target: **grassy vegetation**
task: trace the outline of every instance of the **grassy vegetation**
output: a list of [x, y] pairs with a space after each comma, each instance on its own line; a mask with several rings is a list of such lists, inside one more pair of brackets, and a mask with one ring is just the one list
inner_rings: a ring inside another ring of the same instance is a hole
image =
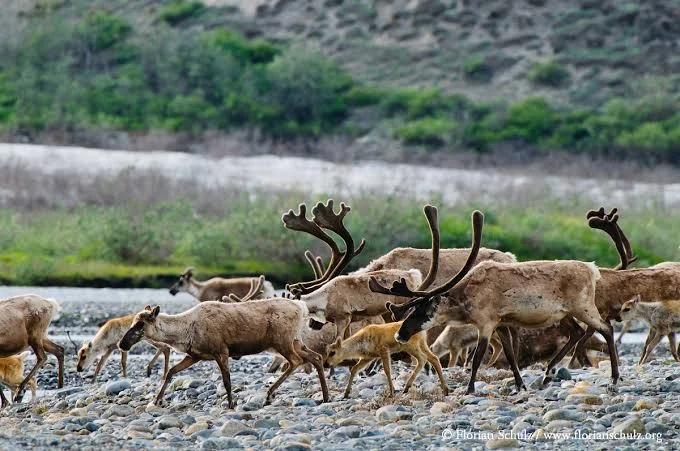
[[[599, 107], [581, 109], [556, 105], [544, 98], [532, 97], [516, 102], [474, 103], [460, 94], [446, 92], [436, 87], [419, 89], [364, 85], [316, 52], [302, 48], [249, 38], [225, 27], [183, 28], [180, 24], [208, 11], [200, 2], [174, 1], [162, 3], [152, 27], [135, 24], [131, 17], [93, 6], [76, 15], [43, 14], [30, 19], [33, 24], [0, 44], [0, 132], [29, 137], [42, 132], [75, 132], [84, 130], [167, 131], [196, 133], [209, 130], [257, 129], [265, 136], [277, 139], [304, 139], [352, 131], [351, 118], [362, 117], [362, 133], [388, 127], [396, 138], [408, 144], [453, 151], [468, 150], [483, 152], [495, 146], [557, 150], [616, 158], [680, 164], [680, 96], [654, 94], [631, 99], [613, 99]], [[534, 65], [527, 77], [535, 83], [556, 88], [569, 80], [569, 68], [553, 60]], [[463, 66], [467, 78], [481, 81], [493, 75], [485, 58], [470, 58]], [[373, 114], [361, 115], [368, 108]]]
[[565, 67], [554, 61], [549, 61], [542, 63], [535, 63], [531, 68], [529, 74], [529, 78], [533, 83], [556, 88], [562, 86], [569, 78], [569, 72]]
[[[197, 266], [199, 277], [263, 273], [279, 284], [311, 277], [303, 256], [304, 249], [311, 249], [324, 255], [327, 251], [322, 244], [302, 234], [286, 230], [280, 222], [281, 214], [300, 200], [281, 195], [256, 198], [245, 196], [230, 199], [230, 208], [223, 214], [208, 214], [197, 211], [187, 202], [180, 201], [158, 204], [150, 209], [137, 205], [100, 207], [85, 206], [74, 209], [33, 212], [6, 209], [0, 210], [0, 279], [3, 283], [31, 285], [122, 286], [167, 286], [187, 265]], [[566, 211], [535, 208], [521, 209], [487, 206], [483, 245], [513, 252], [522, 260], [535, 259], [576, 258], [612, 267], [617, 261], [616, 251], [604, 234], [588, 228], [583, 216], [584, 209], [576, 206]], [[429, 247], [429, 234], [418, 202], [391, 197], [362, 196], [351, 201], [353, 212], [348, 218], [348, 226], [355, 236], [367, 239], [366, 251], [351, 264], [355, 268], [397, 246]], [[680, 260], [680, 231], [675, 226], [679, 216], [650, 210], [628, 213], [622, 223], [630, 237], [642, 266], [668, 260]], [[441, 216], [442, 247], [469, 247], [470, 233], [469, 216], [471, 207], [443, 208]]]

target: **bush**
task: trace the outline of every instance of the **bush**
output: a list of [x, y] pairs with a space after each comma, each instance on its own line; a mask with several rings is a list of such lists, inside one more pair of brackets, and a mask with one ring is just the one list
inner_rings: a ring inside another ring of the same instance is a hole
[[78, 27], [78, 31], [81, 37], [93, 51], [99, 51], [107, 49], [122, 41], [125, 37], [129, 35], [132, 29], [128, 22], [123, 18], [105, 11], [92, 11], [87, 14]]
[[569, 71], [557, 62], [552, 61], [541, 63], [536, 63], [531, 66], [529, 73], [529, 80], [535, 84], [552, 87], [560, 87], [568, 81], [569, 77]]
[[203, 37], [203, 41], [207, 44], [229, 53], [236, 59], [243, 64], [263, 64], [271, 62], [281, 51], [277, 46], [260, 39], [252, 41], [247, 40], [243, 35], [234, 31], [223, 28], [216, 30], [210, 31]]
[[[178, 246], [182, 237], [197, 226], [194, 212], [190, 204], [182, 201], [164, 203], [148, 206], [117, 207], [106, 211], [104, 215], [98, 215], [102, 223], [98, 232], [93, 238], [101, 241], [103, 257], [112, 261], [132, 264], [149, 263], [160, 263], [167, 262]], [[135, 209], [141, 209], [141, 213]]]
[[474, 57], [465, 61], [463, 67], [463, 71], [466, 78], [473, 81], [484, 82], [488, 82], [493, 78], [494, 72], [493, 68], [484, 57]]
[[490, 150], [490, 144], [503, 140], [501, 132], [504, 125], [502, 118], [497, 114], [490, 114], [480, 120], [472, 123], [467, 126], [464, 131], [462, 140], [465, 147], [474, 149], [479, 152], [485, 152]]
[[545, 143], [548, 147], [559, 149], [568, 149], [583, 150], [588, 147], [592, 147], [592, 135], [591, 130], [585, 125], [591, 120], [593, 116], [592, 112], [585, 110], [577, 110], [564, 115], [559, 125], [553, 134]]
[[172, 100], [168, 105], [168, 116], [167, 123], [171, 129], [178, 130], [183, 130], [200, 131], [198, 130], [209, 128], [217, 116], [217, 111], [204, 97], [203, 92], [199, 90], [187, 95], [179, 95]]
[[[438, 89], [420, 89], [406, 88], [404, 89], [395, 89], [387, 95], [383, 103], [382, 107], [385, 113], [389, 116], [393, 116], [401, 113], [410, 119], [415, 119], [437, 115], [450, 109], [451, 105], [448, 105], [446, 96]], [[451, 98], [453, 103], [459, 100], [459, 97]]]
[[409, 122], [399, 127], [395, 131], [395, 136], [403, 141], [407, 144], [418, 144], [432, 146], [442, 146], [451, 140], [453, 133], [457, 126], [455, 122], [449, 119], [437, 118], [425, 118]]
[[159, 260], [158, 253], [162, 251], [161, 244], [153, 224], [144, 218], [129, 216], [121, 212], [121, 214], [112, 214], [103, 233], [102, 240], [109, 257], [113, 260], [125, 263], [146, 263]]
[[189, 1], [177, 0], [163, 7], [160, 11], [160, 19], [171, 25], [175, 25], [189, 18], [194, 16], [203, 11], [204, 7], [203, 3], [196, 1]]
[[663, 128], [660, 123], [645, 123], [630, 132], [624, 132], [616, 138], [616, 144], [624, 148], [633, 150], [638, 149], [649, 151], [653, 151], [660, 155], [671, 148], [671, 137]]
[[295, 49], [291, 49], [275, 58], [273, 62], [268, 65], [263, 73], [258, 87], [260, 104], [259, 117], [266, 131], [281, 136], [294, 134], [317, 135], [324, 131], [339, 125], [347, 115], [348, 109], [343, 97], [352, 84], [351, 78], [338, 67], [323, 59], [317, 54]]
[[538, 97], [531, 97], [510, 106], [505, 127], [502, 133], [505, 138], [519, 138], [531, 143], [537, 143], [542, 139], [550, 135], [557, 125], [558, 121], [557, 115], [545, 99]]
[[386, 94], [386, 90], [380, 88], [375, 86], [365, 85], [356, 85], [352, 87], [345, 93], [344, 98], [348, 105], [358, 107], [364, 107], [379, 104]]

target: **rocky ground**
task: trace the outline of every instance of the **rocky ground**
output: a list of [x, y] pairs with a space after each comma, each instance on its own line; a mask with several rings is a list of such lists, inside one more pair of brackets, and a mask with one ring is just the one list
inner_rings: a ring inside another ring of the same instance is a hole
[[[375, 448], [404, 449], [457, 447], [467, 449], [522, 447], [576, 449], [647, 449], [672, 448], [680, 436], [680, 369], [668, 357], [665, 343], [658, 347], [656, 360], [640, 368], [634, 365], [642, 345], [625, 343], [620, 347], [623, 379], [616, 393], [607, 393], [609, 362], [604, 360], [597, 369], [559, 371], [562, 379], [543, 389], [536, 388], [542, 373], [539, 367], [521, 372], [530, 389], [514, 396], [509, 371], [492, 369], [481, 372], [475, 395], [463, 395], [468, 374], [462, 368], [444, 370], [453, 393], [443, 397], [433, 376], [422, 373], [410, 394], [386, 397], [383, 373], [357, 378], [350, 400], [341, 400], [348, 372], [340, 368], [329, 381], [332, 401], [321, 405], [317, 375], [300, 372], [291, 377], [278, 391], [271, 405], [263, 406], [265, 390], [276, 379], [265, 371], [271, 357], [265, 354], [230, 361], [236, 409], [227, 409], [226, 395], [214, 363], [203, 362], [179, 374], [167, 391], [165, 407], [149, 406], [160, 384], [160, 364], [151, 378], [144, 377], [144, 368], [151, 354], [147, 346], [138, 346], [128, 360], [129, 378], [122, 379], [116, 354], [94, 384], [91, 379], [92, 368], [82, 375], [75, 372], [74, 348], [62, 333], [68, 329], [77, 344], [94, 334], [93, 323], [109, 314], [121, 314], [155, 300], [165, 302], [167, 312], [181, 310], [194, 301], [187, 297], [170, 298], [163, 290], [103, 290], [43, 289], [41, 293], [60, 295], [64, 312], [50, 332], [68, 351], [65, 389], [56, 390], [56, 366], [52, 357], [39, 376], [39, 401], [14, 405], [0, 412], [0, 449], [91, 448], [217, 449], [236, 448], [271, 449], [322, 449]], [[393, 363], [397, 389], [403, 387], [410, 370], [404, 363]], [[640, 434], [632, 439], [621, 438], [621, 434]], [[3, 289], [2, 295], [14, 294], [12, 290]], [[181, 356], [174, 354], [172, 360], [177, 363]]]

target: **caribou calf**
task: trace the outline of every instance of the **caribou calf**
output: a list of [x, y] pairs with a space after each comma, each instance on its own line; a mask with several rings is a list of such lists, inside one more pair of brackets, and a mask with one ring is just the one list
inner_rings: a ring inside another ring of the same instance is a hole
[[331, 366], [335, 366], [346, 360], [355, 359], [360, 359], [351, 369], [347, 385], [344, 394], [345, 398], [349, 397], [353, 380], [357, 373], [374, 360], [380, 358], [387, 379], [390, 396], [394, 396], [394, 388], [391, 377], [391, 354], [399, 352], [406, 352], [417, 360], [417, 364], [405, 386], [403, 392], [407, 393], [418, 374], [428, 361], [434, 367], [440, 380], [441, 387], [444, 395], [448, 395], [448, 389], [439, 360], [431, 351], [427, 343], [427, 337], [425, 332], [413, 335], [406, 342], [399, 342], [394, 339], [402, 323], [393, 323], [370, 325], [365, 327], [345, 341], [340, 338], [328, 348], [328, 362]]
[[[94, 384], [99, 373], [106, 363], [111, 354], [118, 349], [118, 343], [132, 324], [134, 319], [135, 315], [127, 315], [127, 316], [111, 319], [105, 322], [91, 341], [83, 344], [78, 354], [77, 372], [83, 372], [98, 357], [100, 358], [95, 369], [92, 381]], [[152, 368], [162, 353], [164, 356], [164, 370], [163, 375], [167, 374], [169, 364], [170, 348], [162, 343], [157, 343], [146, 340], [156, 349], [156, 353], [148, 365], [146, 373], [148, 378], [151, 374]], [[127, 377], [126, 368], [127, 370], [127, 351], [121, 351], [121, 362], [122, 376]], [[150, 311], [150, 305], [145, 308]]]
[[[464, 325], [462, 326], [446, 326], [441, 333], [430, 347], [431, 351], [441, 359], [447, 352], [449, 355], [448, 367], [454, 367], [461, 357], [466, 366], [467, 362], [468, 352], [475, 347], [478, 339], [478, 329], [472, 325]], [[502, 348], [500, 340], [494, 335], [491, 339], [492, 355], [488, 361], [488, 366], [493, 366], [500, 355]]]
[[[28, 350], [18, 355], [4, 358], [0, 358], [0, 392], [2, 389], [2, 385], [3, 385], [10, 389], [10, 393], [16, 393], [17, 390], [24, 378], [24, 360], [30, 353]], [[29, 380], [28, 386], [31, 391], [32, 395], [31, 401], [34, 402], [37, 400], [37, 384], [35, 378]]]
[[672, 356], [676, 361], [680, 361], [675, 338], [675, 332], [680, 332], [680, 300], [649, 302], [642, 302], [640, 295], [637, 295], [622, 305], [621, 318], [628, 321], [634, 319], [640, 319], [649, 325], [650, 329], [638, 364], [643, 364], [648, 362], [651, 358], [652, 352], [664, 336], [668, 337], [669, 345]]

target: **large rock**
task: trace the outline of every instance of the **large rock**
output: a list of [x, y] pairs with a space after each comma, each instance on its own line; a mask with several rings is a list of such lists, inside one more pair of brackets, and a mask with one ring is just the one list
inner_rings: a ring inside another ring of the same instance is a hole
[[624, 421], [613, 428], [611, 432], [618, 434], [627, 434], [638, 433], [645, 434], [645, 425], [641, 419], [641, 418], [636, 415], [634, 417]]
[[131, 386], [130, 382], [126, 380], [117, 380], [119, 381], [114, 381], [107, 384], [105, 390], [105, 394], [108, 396], [116, 396], [120, 393], [125, 390], [130, 390]]
[[174, 428], [182, 429], [184, 425], [177, 417], [171, 415], [161, 416], [157, 424], [158, 429], [163, 430], [167, 429]]
[[543, 429], [548, 432], [553, 432], [560, 431], [566, 429], [573, 429], [577, 423], [573, 421], [565, 420], [553, 420], [548, 423]]
[[555, 376], [555, 380], [558, 381], [571, 380], [572, 378], [571, 374], [567, 368], [561, 367], [557, 372]]
[[378, 421], [395, 421], [405, 419], [411, 419], [413, 416], [413, 412], [407, 408], [401, 405], [387, 405], [380, 408], [376, 411], [376, 417]]
[[126, 417], [134, 414], [134, 410], [132, 407], [125, 405], [114, 405], [106, 412], [108, 416], [119, 417]]
[[197, 422], [192, 424], [187, 427], [185, 431], [185, 435], [191, 435], [197, 432], [209, 429], [211, 427], [210, 426], [207, 422], [203, 421], [199, 421]]
[[609, 406], [605, 409], [606, 413], [621, 412], [627, 412], [631, 411], [638, 402], [633, 400], [631, 401], [620, 402]]
[[580, 421], [583, 415], [581, 412], [575, 410], [567, 409], [554, 409], [547, 412], [543, 417], [543, 421], [547, 423], [555, 420], [559, 420]]
[[486, 442], [486, 447], [489, 449], [498, 449], [519, 448], [519, 443], [517, 439], [511, 438], [501, 438], [497, 439], [491, 439]]
[[227, 420], [218, 431], [218, 435], [225, 437], [232, 437], [236, 435], [240, 432], [250, 428], [241, 421], [233, 420]]
[[242, 448], [241, 444], [236, 439], [230, 438], [223, 437], [219, 438], [210, 438], [204, 441], [201, 447], [201, 449], [211, 450], [216, 449], [229, 449]]

